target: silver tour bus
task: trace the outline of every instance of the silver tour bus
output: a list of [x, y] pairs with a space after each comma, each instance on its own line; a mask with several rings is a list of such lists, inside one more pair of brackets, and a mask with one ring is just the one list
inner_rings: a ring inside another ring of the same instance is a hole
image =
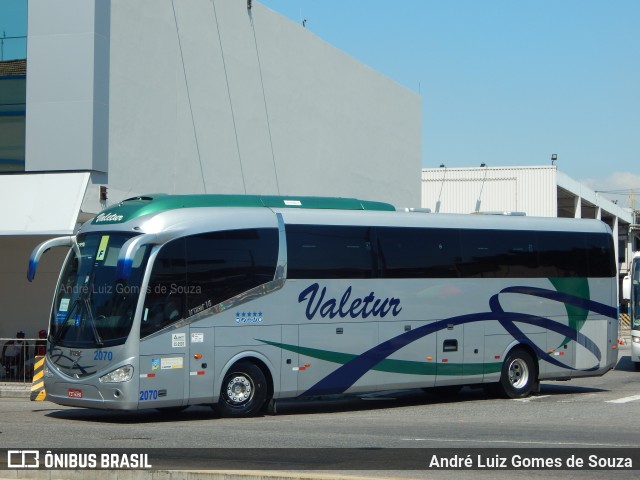
[[30, 258], [28, 278], [33, 281], [41, 254], [53, 247], [69, 248], [54, 294], [49, 323], [45, 373], [46, 398], [61, 405], [109, 409], [179, 409], [196, 404], [212, 405], [222, 416], [252, 416], [281, 399], [417, 388], [485, 386], [509, 398], [524, 397], [539, 389], [539, 381], [601, 375], [614, 367], [617, 359], [617, 278], [611, 230], [602, 221], [487, 215], [450, 215], [396, 210], [391, 204], [338, 198], [208, 195], [153, 195], [133, 198], [114, 205], [83, 225], [75, 235], [51, 239], [36, 247]]

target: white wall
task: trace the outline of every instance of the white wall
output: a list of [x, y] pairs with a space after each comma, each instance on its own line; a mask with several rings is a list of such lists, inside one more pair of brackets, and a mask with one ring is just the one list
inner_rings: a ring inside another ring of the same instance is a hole
[[540, 166], [542, 167], [500, 167], [448, 168], [422, 169], [422, 207], [443, 213], [471, 213], [477, 210], [486, 212], [493, 211], [516, 211], [525, 212], [528, 216], [557, 217], [556, 167]]
[[[285, 194], [350, 196], [388, 201], [400, 206], [418, 206], [420, 199], [420, 148], [421, 108], [418, 96], [322, 41], [303, 27], [254, 2], [250, 15], [243, 0], [111, 0], [109, 167], [108, 179], [110, 203], [143, 192]], [[96, 209], [97, 193], [89, 191], [84, 210]]]
[[25, 144], [25, 171], [49, 171], [90, 170], [106, 172], [108, 155], [109, 36], [110, 0], [28, 0], [27, 78]]

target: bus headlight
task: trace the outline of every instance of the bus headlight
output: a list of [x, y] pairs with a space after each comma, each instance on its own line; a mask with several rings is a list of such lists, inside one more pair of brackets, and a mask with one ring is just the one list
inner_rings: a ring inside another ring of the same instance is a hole
[[130, 381], [133, 376], [134, 368], [130, 365], [125, 365], [99, 378], [101, 383], [117, 383]]
[[636, 336], [632, 336], [632, 342], [635, 343], [640, 343], [640, 337]]

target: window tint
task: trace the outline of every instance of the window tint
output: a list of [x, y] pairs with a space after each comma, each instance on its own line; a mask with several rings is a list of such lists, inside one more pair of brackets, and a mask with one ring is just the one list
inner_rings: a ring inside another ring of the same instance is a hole
[[588, 263], [588, 277], [611, 277], [617, 275], [614, 259], [614, 253], [613, 240], [611, 236], [607, 234], [587, 235], [585, 241], [587, 251]]
[[154, 263], [146, 298], [141, 325], [141, 337], [151, 334], [183, 318], [188, 317], [274, 279], [278, 252], [278, 229], [248, 229], [207, 233], [174, 240], [162, 247]]
[[288, 277], [304, 279], [319, 278], [372, 278], [374, 274], [374, 258], [370, 234], [371, 229], [367, 227], [300, 225], [287, 225]]
[[185, 317], [185, 312], [187, 284], [185, 254], [185, 239], [177, 239], [163, 246], [155, 259], [147, 291], [142, 317], [140, 334], [141, 338], [161, 329]]
[[461, 230], [462, 257], [459, 269], [463, 277], [490, 277], [505, 278], [540, 276], [537, 271], [538, 261], [537, 263], [538, 250], [536, 236], [536, 232], [524, 231], [477, 230]]
[[587, 252], [585, 248], [585, 234], [572, 232], [539, 232], [540, 254], [540, 269], [546, 277], [584, 277], [588, 275], [588, 261]]
[[192, 315], [274, 279], [278, 252], [278, 229], [249, 229], [240, 230], [216, 232], [187, 237], [188, 262], [187, 267], [188, 293], [188, 316]]
[[459, 234], [457, 230], [444, 229], [400, 228], [382, 227], [377, 229], [377, 239], [380, 258], [380, 272], [382, 277], [391, 278], [451, 278], [459, 276], [455, 265], [460, 262]]

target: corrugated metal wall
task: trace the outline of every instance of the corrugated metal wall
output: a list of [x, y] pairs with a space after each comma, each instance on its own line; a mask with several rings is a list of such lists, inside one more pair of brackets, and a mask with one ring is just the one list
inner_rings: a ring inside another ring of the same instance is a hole
[[524, 167], [432, 168], [422, 170], [422, 207], [442, 213], [469, 213], [477, 210], [485, 212], [492, 211], [521, 211], [530, 216], [556, 217], [557, 211], [556, 166], [534, 166]]

